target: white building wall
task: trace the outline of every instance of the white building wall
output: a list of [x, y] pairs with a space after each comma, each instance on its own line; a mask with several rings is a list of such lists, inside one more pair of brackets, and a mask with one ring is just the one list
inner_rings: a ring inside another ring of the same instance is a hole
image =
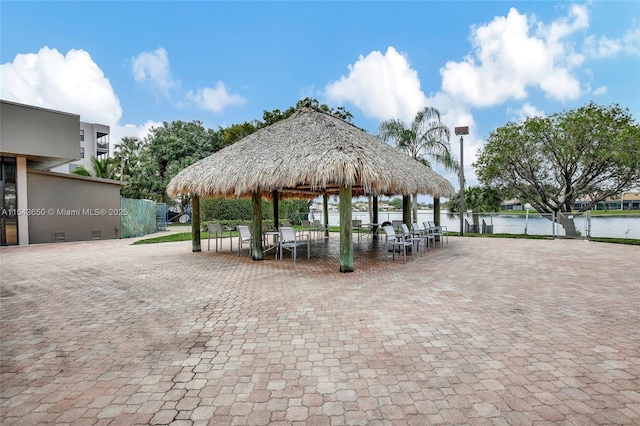
[[[82, 166], [86, 169], [91, 172], [92, 168], [91, 157], [97, 157], [98, 143], [97, 134], [99, 130], [102, 133], [109, 133], [110, 130], [109, 126], [84, 122], [80, 122], [80, 133], [78, 136], [80, 139], [83, 132], [85, 139], [80, 141], [81, 151], [84, 147], [84, 158], [80, 158], [81, 154], [80, 151], [77, 155], [79, 159], [58, 167], [52, 168], [51, 171], [61, 173], [69, 173], [74, 164], [77, 167]], [[107, 135], [106, 139], [108, 140], [109, 136]]]

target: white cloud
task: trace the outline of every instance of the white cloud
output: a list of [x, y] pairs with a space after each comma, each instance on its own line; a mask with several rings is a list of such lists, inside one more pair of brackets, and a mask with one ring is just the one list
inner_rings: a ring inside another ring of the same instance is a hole
[[540, 23], [535, 27], [536, 20], [520, 13], [512, 7], [506, 17], [495, 17], [492, 22], [472, 29], [471, 41], [474, 51], [461, 62], [448, 61], [440, 71], [442, 78], [442, 90], [465, 102], [478, 107], [497, 105], [509, 100], [526, 98], [528, 94], [527, 89], [536, 86], [543, 90], [547, 96], [558, 100], [575, 99], [580, 95], [580, 82], [571, 72], [583, 63], [585, 57], [575, 53], [570, 42], [567, 38], [576, 32], [588, 28], [588, 14], [585, 6], [573, 5], [569, 12], [569, 17], [560, 18], [547, 25]]
[[325, 94], [330, 101], [337, 102], [349, 101], [362, 111], [367, 117], [382, 120], [397, 118], [407, 122], [411, 121], [419, 110], [426, 105], [426, 98], [420, 87], [420, 81], [416, 70], [412, 69], [406, 57], [390, 46], [384, 54], [379, 51], [372, 51], [366, 57], [360, 55], [357, 62], [349, 67], [349, 76], [343, 76], [337, 81], [327, 84], [325, 88]]
[[604, 35], [599, 38], [593, 35], [585, 39], [584, 51], [587, 56], [594, 58], [607, 58], [615, 56], [620, 53], [623, 53], [632, 56], [640, 56], [640, 28], [629, 29], [620, 39], [611, 39]]
[[214, 112], [221, 112], [226, 106], [233, 105], [240, 105], [245, 103], [245, 99], [237, 94], [229, 94], [223, 82], [218, 81], [215, 88], [208, 88], [198, 89], [197, 92], [190, 91], [186, 93], [185, 100], [189, 101], [201, 108], [207, 110]]
[[521, 108], [517, 109], [507, 108], [507, 113], [511, 116], [517, 121], [522, 121], [530, 117], [545, 117], [546, 113], [542, 110], [540, 110], [536, 107], [527, 102], [527, 103], [523, 104]]
[[65, 56], [55, 49], [44, 47], [36, 53], [18, 54], [12, 63], [2, 64], [0, 68], [0, 97], [6, 100], [78, 114], [82, 121], [113, 125], [117, 123], [123, 114], [119, 101], [108, 79], [86, 51], [72, 49]]
[[160, 90], [164, 95], [169, 96], [169, 91], [174, 88], [180, 85], [180, 82], [172, 80], [169, 64], [168, 54], [164, 48], [160, 48], [151, 52], [143, 52], [136, 56], [132, 61], [132, 69], [135, 81], [139, 83], [146, 83], [152, 88]]
[[163, 123], [150, 120], [141, 125], [130, 124], [110, 126], [110, 139], [114, 145], [118, 145], [123, 137], [135, 137], [142, 141], [149, 133], [152, 127], [158, 127], [163, 125]]
[[132, 71], [135, 81], [148, 87], [153, 91], [158, 91], [163, 95], [176, 107], [183, 107], [192, 106], [214, 112], [220, 112], [226, 107], [232, 105], [240, 105], [245, 103], [245, 99], [238, 94], [228, 92], [223, 82], [218, 81], [215, 88], [207, 87], [185, 91], [180, 81], [172, 78], [168, 54], [164, 48], [160, 47], [154, 51], [140, 53], [132, 59]]
[[606, 86], [602, 86], [597, 88], [593, 91], [593, 95], [598, 96], [603, 95], [607, 93], [607, 88]]

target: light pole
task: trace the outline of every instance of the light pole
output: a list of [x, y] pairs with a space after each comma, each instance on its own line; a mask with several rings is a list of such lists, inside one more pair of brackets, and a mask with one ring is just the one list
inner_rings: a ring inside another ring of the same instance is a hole
[[468, 126], [461, 127], [455, 127], [455, 134], [460, 136], [460, 177], [459, 175], [460, 183], [460, 236], [464, 236], [464, 172], [463, 149], [463, 136], [469, 134]]

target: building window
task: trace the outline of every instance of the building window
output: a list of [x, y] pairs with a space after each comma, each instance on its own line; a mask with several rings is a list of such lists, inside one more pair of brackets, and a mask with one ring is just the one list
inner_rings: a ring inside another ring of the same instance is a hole
[[85, 157], [84, 147], [81, 147], [80, 150], [81, 159], [84, 159]]
[[77, 164], [69, 164], [69, 172], [73, 172], [77, 167]]
[[84, 130], [81, 129], [80, 132], [80, 141], [84, 141]]

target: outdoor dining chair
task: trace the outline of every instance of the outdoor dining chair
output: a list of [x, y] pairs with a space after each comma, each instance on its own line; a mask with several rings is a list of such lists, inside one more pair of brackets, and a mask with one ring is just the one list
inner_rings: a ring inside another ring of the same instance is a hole
[[313, 224], [313, 226], [317, 234], [317, 239], [324, 238], [325, 238], [325, 230], [329, 228], [324, 226], [323, 226], [319, 219], [314, 219]]
[[414, 222], [411, 226], [413, 228], [413, 232], [420, 235], [420, 239], [421, 237], [423, 242], [422, 247], [422, 251], [429, 251], [431, 244], [435, 244], [435, 239], [432, 234], [428, 232], [427, 225], [424, 223], [422, 224], [423, 228], [421, 228], [419, 224]]
[[310, 239], [308, 234], [297, 233], [293, 227], [280, 227], [279, 231], [280, 233], [279, 239], [280, 257], [281, 261], [283, 258], [283, 250], [291, 251], [293, 260], [295, 264], [297, 257], [297, 247], [307, 245], [307, 258], [310, 259]]
[[352, 228], [354, 232], [357, 232], [358, 236], [358, 241], [360, 240], [360, 236], [362, 229], [362, 220], [358, 220], [354, 219], [353, 221], [352, 219]]
[[[448, 243], [448, 232], [444, 231], [442, 226], [436, 226], [434, 222], [429, 221], [425, 223], [425, 225], [429, 231], [433, 236], [439, 240], [441, 248], [443, 246], [444, 236], [446, 236], [447, 240], [447, 245]], [[443, 228], [446, 229], [446, 227]]]
[[239, 234], [238, 237], [238, 256], [240, 256], [241, 250], [244, 244], [249, 244], [249, 256], [253, 255], [252, 254], [252, 236], [251, 231], [249, 226], [245, 225], [238, 225], [237, 228]]
[[[404, 263], [406, 263], [406, 255], [407, 247], [412, 247], [413, 243], [412, 241], [407, 241], [403, 235], [396, 235], [393, 226], [388, 225], [383, 227], [385, 234], [386, 234], [384, 250], [385, 250], [385, 261], [388, 260], [388, 253], [390, 249], [393, 254], [393, 259], [395, 259], [395, 254], [396, 248], [401, 248], [403, 255]], [[413, 259], [413, 251], [412, 253], [412, 261]]]
[[401, 220], [394, 220], [393, 219], [392, 224], [394, 231], [399, 232], [400, 232], [401, 228], [401, 226], [403, 223], [403, 221]]
[[422, 240], [423, 244], [422, 249], [424, 253], [425, 250], [429, 252], [430, 242], [435, 242], [433, 235], [428, 233], [426, 227], [422, 227], [417, 223], [412, 223], [412, 235], [416, 236]]
[[419, 234], [414, 233], [410, 231], [407, 225], [403, 223], [401, 226], [403, 235], [404, 235], [405, 241], [411, 241], [412, 243], [411, 249], [412, 255], [413, 260], [414, 253], [419, 251], [422, 256], [422, 252], [420, 250], [420, 243], [423, 243], [423, 240]]
[[211, 238], [215, 238], [215, 245], [216, 253], [218, 250], [218, 240], [220, 240], [220, 246], [222, 249], [222, 240], [225, 238], [229, 238], [231, 247], [231, 251], [233, 251], [233, 238], [230, 230], [228, 236], [225, 236], [221, 224], [217, 223], [207, 223], [208, 243], [208, 250], [210, 250], [210, 242]]

